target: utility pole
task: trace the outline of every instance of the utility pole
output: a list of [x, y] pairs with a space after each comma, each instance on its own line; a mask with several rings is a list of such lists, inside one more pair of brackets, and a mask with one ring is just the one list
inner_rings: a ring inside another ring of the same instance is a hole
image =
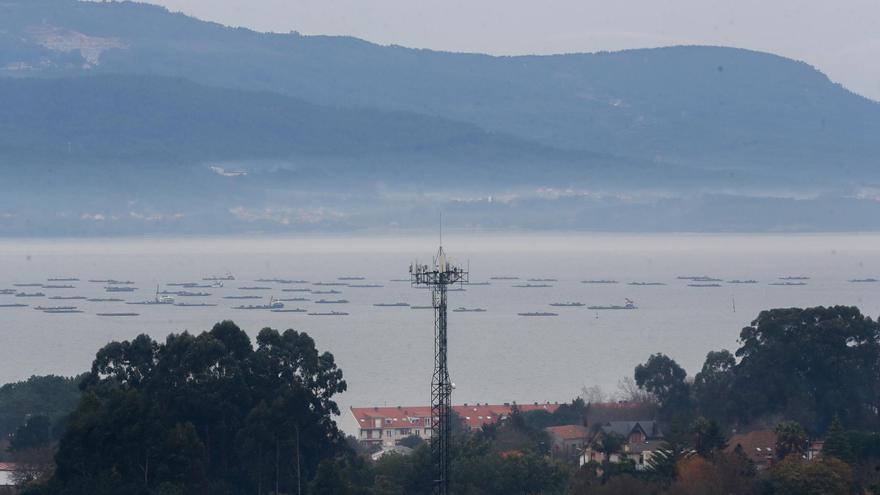
[[451, 399], [452, 383], [449, 376], [447, 361], [447, 290], [449, 285], [468, 283], [468, 271], [449, 262], [443, 249], [442, 242], [434, 259], [432, 266], [414, 263], [410, 266], [411, 286], [429, 287], [432, 291], [432, 304], [434, 308], [434, 367], [431, 386], [431, 426], [432, 430], [431, 447], [434, 464], [434, 474], [433, 478], [435, 495], [447, 495], [449, 491], [449, 477], [451, 430]]

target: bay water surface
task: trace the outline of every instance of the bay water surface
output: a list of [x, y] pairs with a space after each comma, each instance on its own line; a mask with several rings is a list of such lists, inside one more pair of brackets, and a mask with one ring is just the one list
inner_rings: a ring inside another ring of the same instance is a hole
[[[444, 236], [444, 247], [452, 259], [469, 268], [471, 282], [489, 282], [449, 293], [449, 307], [485, 308], [486, 312], [449, 312], [449, 367], [456, 386], [453, 403], [569, 401], [585, 386], [597, 385], [609, 392], [654, 352], [666, 353], [695, 375], [709, 350], [736, 349], [739, 331], [765, 308], [843, 304], [856, 305], [873, 318], [880, 314], [880, 283], [851, 281], [880, 278], [880, 234], [753, 235], [665, 234], [495, 234], [459, 232]], [[143, 332], [161, 340], [171, 332], [208, 330], [216, 322], [230, 318], [254, 337], [262, 327], [302, 330], [313, 336], [320, 350], [332, 351], [348, 382], [348, 391], [337, 398], [343, 415], [339, 422], [350, 434], [354, 426], [347, 411], [349, 406], [424, 405], [429, 403], [433, 352], [433, 311], [373, 305], [379, 303], [431, 304], [430, 292], [405, 283], [411, 261], [430, 262], [439, 242], [432, 236], [335, 236], [284, 238], [255, 236], [246, 238], [9, 239], [0, 241], [0, 289], [45, 293], [47, 297], [0, 296], [0, 304], [25, 303], [29, 306], [0, 308], [0, 383], [24, 379], [33, 374], [76, 374], [87, 370], [96, 351], [111, 340], [131, 339]], [[213, 307], [186, 307], [54, 299], [50, 296], [114, 297], [130, 302], [153, 299], [157, 289], [205, 292], [211, 296], [178, 298], [177, 302], [218, 304]], [[270, 297], [311, 299], [284, 303], [313, 312], [346, 311], [348, 317], [233, 309], [237, 305], [266, 304]], [[168, 283], [196, 282], [229, 272], [236, 277], [221, 288], [179, 288]], [[638, 309], [595, 311], [582, 307], [551, 307], [553, 302], [581, 302], [587, 305], [622, 305], [628, 297]], [[107, 293], [105, 285], [88, 279], [133, 281], [135, 292]], [[76, 306], [82, 313], [49, 314], [33, 306]], [[339, 276], [364, 278], [344, 283], [382, 287], [320, 286], [314, 282], [338, 282]], [[721, 279], [717, 287], [693, 287], [692, 275]], [[137, 317], [101, 317], [105, 312], [137, 312]], [[557, 317], [523, 317], [522, 312], [555, 312]], [[14, 284], [74, 285], [70, 288], [19, 287]], [[346, 304], [315, 304], [319, 298], [348, 300]], [[309, 283], [256, 282], [258, 279], [305, 280]], [[284, 289], [339, 290], [334, 295]], [[225, 299], [237, 295], [259, 295], [259, 300]], [[48, 278], [79, 278], [77, 282], [47, 282]], [[584, 280], [615, 280], [615, 284], [586, 284]], [[756, 280], [750, 284], [727, 283], [734, 280]], [[637, 281], [665, 285], [629, 285]], [[531, 284], [551, 287], [513, 287]]]

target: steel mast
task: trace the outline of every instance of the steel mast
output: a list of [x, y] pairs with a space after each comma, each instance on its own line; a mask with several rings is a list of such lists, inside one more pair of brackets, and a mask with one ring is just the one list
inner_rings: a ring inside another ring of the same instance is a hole
[[466, 283], [468, 279], [468, 271], [449, 262], [443, 249], [442, 242], [433, 261], [433, 266], [416, 263], [410, 265], [411, 285], [415, 287], [429, 287], [432, 291], [432, 304], [434, 308], [434, 367], [431, 386], [431, 426], [432, 430], [431, 447], [434, 464], [434, 494], [445, 495], [449, 494], [449, 479], [451, 428], [451, 401], [452, 383], [449, 376], [447, 361], [447, 289], [449, 285]]

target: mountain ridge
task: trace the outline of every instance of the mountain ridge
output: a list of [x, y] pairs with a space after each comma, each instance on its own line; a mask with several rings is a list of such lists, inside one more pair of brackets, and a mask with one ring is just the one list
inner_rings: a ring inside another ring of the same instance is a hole
[[[880, 151], [873, 136], [880, 134], [880, 105], [843, 88], [807, 64], [768, 53], [722, 47], [688, 46], [579, 54], [504, 56], [453, 53], [373, 44], [356, 38], [263, 33], [206, 22], [153, 5], [129, 3], [86, 3], [66, 0], [5, 3], [6, 31], [28, 40], [27, 26], [49, 25], [90, 36], [117, 40], [127, 48], [110, 48], [100, 54], [100, 63], [85, 69], [66, 62], [54, 68], [33, 63], [29, 75], [71, 74], [76, 72], [142, 74], [181, 77], [212, 86], [277, 92], [323, 105], [409, 111], [473, 124], [487, 130], [516, 136], [556, 148], [575, 149], [710, 168], [763, 169], [782, 166], [793, 173], [821, 171], [831, 176], [836, 169], [865, 171], [867, 162]], [[72, 57], [73, 51], [63, 51], [58, 56]]]

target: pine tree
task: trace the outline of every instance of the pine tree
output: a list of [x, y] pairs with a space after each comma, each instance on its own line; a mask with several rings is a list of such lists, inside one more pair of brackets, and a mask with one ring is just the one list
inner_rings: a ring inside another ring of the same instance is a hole
[[825, 441], [821, 453], [823, 457], [836, 458], [847, 463], [851, 463], [854, 459], [852, 448], [849, 442], [843, 427], [837, 416], [835, 416], [827, 432]]

